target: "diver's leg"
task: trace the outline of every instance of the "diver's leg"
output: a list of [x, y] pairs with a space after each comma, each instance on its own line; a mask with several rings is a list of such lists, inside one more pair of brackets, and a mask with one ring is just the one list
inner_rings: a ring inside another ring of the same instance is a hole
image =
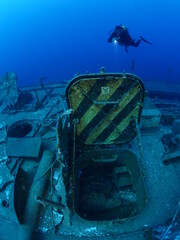
[[151, 45], [153, 45], [153, 44], [145, 39], [141, 36], [140, 35], [140, 39], [145, 42]]
[[135, 47], [138, 47], [141, 42], [141, 39], [138, 39], [135, 43]]
[[132, 39], [131, 44], [129, 45], [136, 47], [138, 47], [141, 42], [141, 39], [139, 39], [136, 41]]

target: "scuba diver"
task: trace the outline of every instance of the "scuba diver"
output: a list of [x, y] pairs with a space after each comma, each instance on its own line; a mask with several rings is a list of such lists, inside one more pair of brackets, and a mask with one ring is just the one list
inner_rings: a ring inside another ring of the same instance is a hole
[[110, 36], [108, 40], [109, 43], [116, 42], [118, 42], [119, 45], [124, 46], [125, 46], [125, 51], [128, 52], [128, 48], [129, 46], [138, 47], [141, 42], [141, 40], [151, 45], [153, 45], [152, 43], [146, 40], [141, 36], [140, 36], [138, 40], [136, 40], [132, 39], [130, 35], [129, 36], [128, 27], [127, 29], [124, 25], [120, 24], [121, 25], [116, 26], [115, 30], [113, 30], [113, 32]]

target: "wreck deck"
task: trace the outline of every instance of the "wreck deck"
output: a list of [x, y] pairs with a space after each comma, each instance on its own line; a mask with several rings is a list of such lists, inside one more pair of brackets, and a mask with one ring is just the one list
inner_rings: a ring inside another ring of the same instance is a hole
[[[122, 239], [144, 239], [143, 231], [163, 223], [173, 216], [177, 210], [180, 198], [180, 174], [177, 170], [180, 164], [178, 161], [165, 165], [163, 162], [163, 156], [179, 149], [179, 145], [175, 146], [173, 151], [171, 142], [173, 133], [173, 124], [175, 119], [179, 119], [180, 113], [180, 101], [177, 97], [180, 91], [174, 85], [169, 96], [169, 87], [167, 86], [160, 90], [151, 84], [147, 90], [150, 90], [152, 99], [147, 98], [145, 102], [140, 126], [141, 134], [141, 147], [143, 151], [143, 165], [144, 178], [148, 199], [148, 203], [142, 213], [134, 218], [125, 221], [118, 219], [114, 219], [110, 221], [89, 221], [81, 218], [75, 213], [71, 220], [69, 216], [69, 211], [67, 207], [63, 210], [64, 216], [55, 210], [58, 206], [47, 205], [45, 211], [41, 212], [41, 218], [38, 222], [36, 229], [39, 231], [34, 233], [34, 239], [78, 239], [84, 237], [87, 239], [118, 239], [120, 235]], [[24, 88], [20, 90], [27, 98], [31, 95], [29, 102], [24, 103], [23, 98], [16, 109], [7, 107], [5, 103], [1, 102], [0, 109], [1, 128], [0, 129], [0, 152], [1, 150], [0, 159], [0, 219], [1, 223], [0, 234], [0, 239], [18, 239], [18, 234], [19, 224], [14, 209], [13, 197], [14, 191], [14, 183], [19, 166], [24, 162], [25, 170], [36, 168], [42, 156], [41, 149], [47, 149], [56, 153], [57, 151], [57, 132], [56, 124], [58, 119], [64, 112], [67, 108], [65, 96], [65, 90], [66, 84], [56, 83], [42, 86]], [[60, 191], [58, 197], [61, 197], [61, 203], [66, 205], [65, 190], [62, 179], [62, 163], [58, 162], [52, 170], [48, 187], [51, 193], [52, 184], [55, 189], [56, 194], [52, 195], [53, 202], [57, 202], [57, 190]], [[170, 109], [173, 114], [170, 118], [164, 111], [164, 104], [159, 108], [155, 107], [161, 102], [174, 103]], [[12, 146], [7, 145], [6, 140], [12, 144], [12, 129], [12, 125], [16, 136], [19, 142]], [[132, 151], [139, 152], [137, 138], [130, 143], [134, 146]], [[24, 136], [18, 138], [19, 126], [23, 127]], [[169, 136], [165, 144], [161, 141], [164, 136]], [[38, 141], [38, 144], [33, 144], [33, 141]]]

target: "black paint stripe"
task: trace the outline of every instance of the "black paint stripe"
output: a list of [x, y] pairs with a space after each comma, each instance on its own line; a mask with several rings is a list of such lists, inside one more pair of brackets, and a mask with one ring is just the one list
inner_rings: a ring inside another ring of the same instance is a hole
[[[73, 117], [76, 118], [81, 119], [82, 117], [91, 106], [93, 104], [92, 100], [97, 99], [99, 95], [101, 92], [101, 85], [106, 86], [107, 82], [107, 81], [104, 80], [106, 79], [97, 80], [97, 82], [95, 78], [94, 81], [96, 81], [96, 82], [91, 89], [88, 91], [89, 92], [85, 94], [88, 96], [84, 96], [84, 97], [81, 102], [80, 104], [74, 113]], [[83, 92], [83, 89], [82, 90]]]
[[121, 135], [119, 135], [119, 137], [115, 139], [115, 142], [122, 142], [132, 139], [132, 137], [134, 137], [136, 133], [136, 131], [135, 126], [133, 122], [130, 122], [130, 123], [123, 131]]
[[[92, 131], [99, 126], [110, 113], [114, 108], [117, 104], [107, 104], [100, 109], [99, 113], [95, 115], [95, 116], [84, 129], [81, 133], [79, 137], [81, 139], [84, 141], [90, 136]], [[126, 92], [130, 89], [134, 88], [137, 83], [131, 80], [130, 81], [126, 80], [116, 89], [116, 90], [113, 94], [108, 100], [109, 102], [112, 101], [117, 101], [117, 99], [121, 99], [124, 95], [124, 93], [125, 93], [129, 94]]]
[[141, 97], [142, 94], [141, 91], [137, 93], [137, 94], [126, 106], [114, 119], [104, 130], [96, 139], [93, 143], [95, 143], [104, 142], [115, 129], [115, 126], [118, 126], [123, 120], [123, 119], [127, 117], [135, 107], [137, 103]]

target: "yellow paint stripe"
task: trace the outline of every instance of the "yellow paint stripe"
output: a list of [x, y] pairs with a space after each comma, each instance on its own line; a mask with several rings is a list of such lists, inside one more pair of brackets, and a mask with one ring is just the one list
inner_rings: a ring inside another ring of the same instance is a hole
[[[88, 110], [80, 120], [80, 123], [77, 128], [77, 135], [80, 135], [81, 133], [85, 128], [92, 120], [101, 110], [104, 105], [98, 105], [92, 104], [90, 108]], [[97, 99], [97, 103], [99, 101], [108, 101], [110, 98], [121, 84], [123, 83], [124, 79], [122, 78], [118, 79], [114, 79], [109, 82], [107, 82], [109, 83], [105, 86], [110, 88], [110, 90], [109, 94], [100, 94]]]
[[140, 86], [138, 85], [137, 85], [129, 91], [122, 99], [116, 108], [109, 114], [107, 118], [105, 118], [103, 122], [99, 125], [97, 129], [95, 128], [89, 137], [87, 138], [86, 143], [92, 143], [105, 129], [113, 120], [128, 104], [137, 94], [140, 90]]
[[132, 121], [132, 116], [135, 119], [137, 119], [139, 115], [139, 107], [135, 107], [133, 111], [125, 118], [123, 120], [117, 127], [109, 136], [104, 143], [107, 144], [114, 143], [114, 141], [118, 136], [119, 138], [119, 133], [121, 133], [127, 128], [130, 123], [131, 119]]
[[70, 94], [70, 98], [71, 106], [74, 112], [75, 112], [81, 103], [84, 99], [84, 94], [83, 94], [81, 89], [83, 89], [83, 93], [84, 92], [87, 94], [90, 90], [95, 84], [96, 83], [96, 79], [90, 79], [89, 81], [88, 79], [88, 84], [84, 84], [86, 83], [85, 79], [83, 82], [82, 80], [76, 83], [71, 87]]

